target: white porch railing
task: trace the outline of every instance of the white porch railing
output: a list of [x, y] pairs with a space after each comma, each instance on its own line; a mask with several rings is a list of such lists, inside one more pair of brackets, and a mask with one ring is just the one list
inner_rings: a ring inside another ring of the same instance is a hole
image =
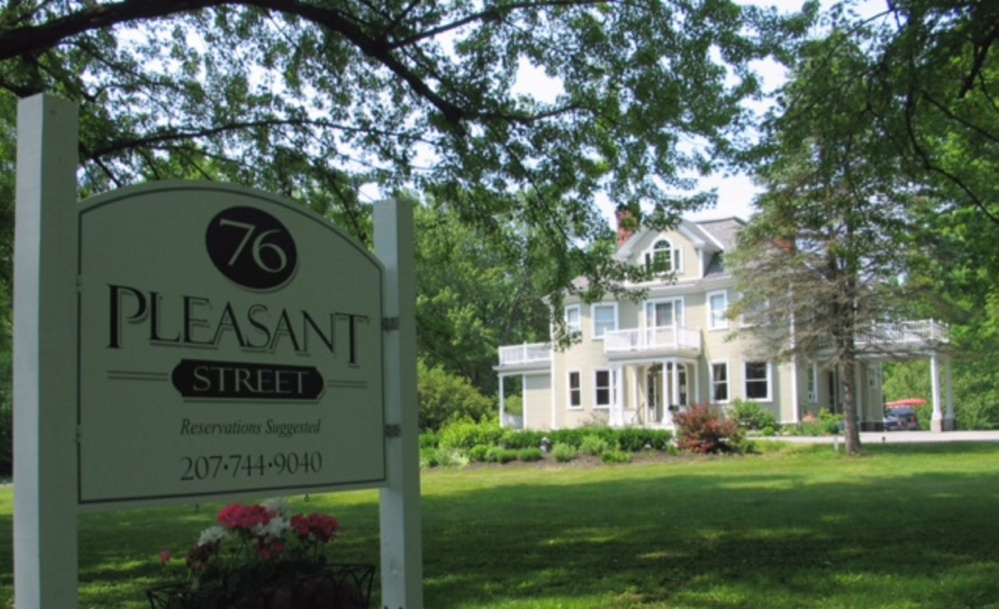
[[949, 331], [946, 326], [933, 320], [919, 320], [917, 321], [910, 321], [883, 323], [874, 324], [869, 333], [861, 337], [860, 342], [864, 343], [917, 344], [949, 342]]
[[677, 326], [658, 327], [611, 331], [604, 334], [604, 352], [608, 354], [632, 352], [672, 350], [701, 350], [701, 338], [700, 331]]
[[500, 366], [508, 366], [539, 365], [550, 363], [552, 359], [552, 349], [550, 344], [546, 343], [534, 343], [521, 345], [503, 346], [499, 347], [499, 362]]

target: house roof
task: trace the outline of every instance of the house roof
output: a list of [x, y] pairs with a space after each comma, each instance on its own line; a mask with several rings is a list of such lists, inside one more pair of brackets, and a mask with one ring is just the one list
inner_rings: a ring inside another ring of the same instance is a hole
[[[745, 226], [745, 221], [737, 217], [728, 217], [728, 218], [700, 221], [683, 220], [677, 228], [698, 246], [714, 252], [725, 251], [731, 251], [735, 249], [738, 232]], [[650, 229], [644, 227], [631, 235], [619, 249], [617, 253], [617, 259], [625, 259], [630, 255], [635, 246]]]
[[[682, 220], [677, 227], [678, 231], [694, 242], [696, 247], [702, 248], [711, 254], [704, 276], [725, 274], [724, 261], [724, 252], [735, 250], [739, 231], [747, 224], [743, 219], [734, 216], [724, 218], [700, 221]], [[631, 234], [619, 248], [615, 254], [616, 259], [623, 261], [628, 259], [636, 246], [650, 231], [648, 227], [643, 227]], [[579, 291], [584, 291], [590, 286], [586, 277], [578, 277], [573, 280], [573, 287]]]
[[731, 217], [720, 219], [696, 222], [696, 226], [702, 231], [710, 235], [723, 251], [731, 251], [735, 249], [738, 232], [745, 226], [745, 221], [736, 217]]

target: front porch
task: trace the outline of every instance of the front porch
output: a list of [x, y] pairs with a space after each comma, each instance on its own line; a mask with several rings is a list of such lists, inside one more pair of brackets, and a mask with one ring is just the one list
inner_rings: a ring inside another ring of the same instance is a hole
[[624, 427], [629, 426], [659, 429], [675, 429], [673, 414], [690, 404], [700, 401], [699, 367], [696, 360], [672, 357], [659, 359], [646, 359], [612, 363], [611, 370], [616, 382], [609, 410], [609, 424], [613, 427]]

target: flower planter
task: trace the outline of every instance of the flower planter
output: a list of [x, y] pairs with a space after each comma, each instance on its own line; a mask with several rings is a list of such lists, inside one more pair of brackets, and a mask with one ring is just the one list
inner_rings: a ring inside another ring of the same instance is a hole
[[347, 565], [331, 565], [318, 574], [287, 578], [262, 584], [259, 588], [244, 590], [226, 590], [196, 591], [184, 584], [175, 584], [149, 589], [147, 595], [152, 609], [370, 609], [370, 594], [375, 569], [373, 565]]

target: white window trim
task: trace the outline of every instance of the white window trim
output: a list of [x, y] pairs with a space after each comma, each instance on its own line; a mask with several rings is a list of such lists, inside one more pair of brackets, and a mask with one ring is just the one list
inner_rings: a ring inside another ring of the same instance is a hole
[[[726, 316], [729, 303], [727, 290], [718, 290], [706, 293], [707, 324], [707, 328], [712, 331], [721, 330], [727, 330], [729, 327], [729, 321]], [[713, 310], [711, 304], [712, 297], [721, 295], [724, 300], [724, 305], [722, 311], [722, 315], [717, 326], [714, 322]]]
[[[566, 402], [567, 410], [574, 411], [579, 411], [583, 409], [584, 399], [583, 382], [583, 376], [580, 370], [576, 369], [571, 370], [567, 370], [565, 378], [566, 382]], [[574, 374], [578, 375], [579, 385], [577, 390], [579, 393], [579, 405], [575, 407], [572, 403], [572, 396], [573, 390], [571, 384], [571, 376]]]
[[[569, 334], [578, 333], [582, 332], [582, 315], [581, 306], [577, 304], [578, 305], [569, 305], [564, 308], [564, 320], [566, 324], [566, 329]], [[578, 320], [575, 325], [569, 323], [569, 312], [575, 310], [577, 319]]]
[[[711, 403], [728, 404], [732, 402], [732, 380], [731, 367], [728, 360], [714, 360], [709, 363], [709, 394]], [[714, 395], [715, 383], [713, 371], [715, 365], [724, 365], [726, 370], [726, 379], [725, 383], [727, 387], [727, 397], [725, 400], [715, 401]]]
[[[615, 370], [608, 368], [595, 368], [592, 375], [593, 381], [593, 410], [604, 410], [609, 409], [614, 402], [616, 390], [616, 377]], [[597, 384], [597, 375], [601, 372], [607, 372], [608, 378], [608, 403], [604, 405], [598, 404], [597, 393], [600, 388]]]
[[[744, 397], [747, 401], [764, 402], [773, 402], [773, 367], [771, 361], [761, 362], [758, 360], [743, 360], [742, 371], [743, 393]], [[766, 363], [766, 372], [767, 394], [765, 397], [749, 397], [747, 389], [747, 383], [751, 380], [746, 377], [746, 364], [751, 363]]]
[[[657, 326], [651, 326], [648, 311], [649, 305], [668, 302], [672, 302], [674, 307], [674, 319], [676, 319], [676, 325], [681, 328], [686, 327], [685, 321], [686, 309], [685, 300], [683, 296], [649, 299], [643, 302], [642, 313], [643, 318], [642, 320], [644, 328], [652, 328]], [[675, 314], [677, 301], [680, 305], [679, 310], [680, 313], [678, 320]]]
[[596, 341], [602, 341], [605, 336], [597, 334], [597, 322], [596, 309], [610, 307], [613, 311], [613, 327], [606, 331], [611, 332], [618, 330], [619, 326], [619, 317], [618, 302], [602, 302], [591, 305], [591, 325], [592, 339]]
[[664, 235], [660, 235], [653, 241], [649, 247], [642, 251], [639, 257], [640, 262], [647, 270], [648, 266], [648, 260], [654, 259], [654, 254], [657, 250], [656, 245], [665, 240], [669, 245], [669, 259], [672, 267], [668, 272], [678, 276], [684, 274], [684, 258], [682, 248], [675, 245], [676, 238], [669, 238]]

